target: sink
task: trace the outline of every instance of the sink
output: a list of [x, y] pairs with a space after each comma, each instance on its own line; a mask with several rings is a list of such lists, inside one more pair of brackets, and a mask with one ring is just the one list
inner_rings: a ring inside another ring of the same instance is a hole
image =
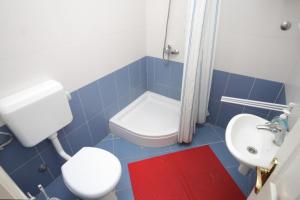
[[269, 167], [275, 155], [279, 149], [279, 147], [273, 143], [274, 135], [271, 131], [265, 130], [258, 130], [255, 125], [262, 125], [269, 121], [260, 117], [250, 114], [239, 114], [232, 118], [229, 123], [227, 127], [225, 136], [226, 144], [228, 148], [231, 153], [240, 163], [239, 171], [243, 174], [247, 174], [250, 169], [257, 166], [267, 168]]

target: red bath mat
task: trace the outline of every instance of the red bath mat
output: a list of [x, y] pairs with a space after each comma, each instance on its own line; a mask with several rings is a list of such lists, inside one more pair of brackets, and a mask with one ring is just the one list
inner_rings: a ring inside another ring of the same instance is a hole
[[209, 146], [199, 147], [152, 158], [128, 164], [131, 181], [134, 194], [135, 200], [244, 200], [245, 198], [243, 194], [222, 165]]

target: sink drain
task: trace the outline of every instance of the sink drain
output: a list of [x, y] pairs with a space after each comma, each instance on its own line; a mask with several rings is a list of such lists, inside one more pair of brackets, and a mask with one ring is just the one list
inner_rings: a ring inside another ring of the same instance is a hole
[[252, 146], [248, 146], [247, 149], [249, 153], [253, 154], [257, 154], [257, 150], [253, 147]]

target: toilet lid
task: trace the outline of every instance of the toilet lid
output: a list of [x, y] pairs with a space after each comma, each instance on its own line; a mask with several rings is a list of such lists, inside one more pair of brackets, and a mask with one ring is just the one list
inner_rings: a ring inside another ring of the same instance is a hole
[[120, 178], [121, 174], [121, 165], [117, 157], [111, 153], [105, 150], [97, 148], [89, 147], [84, 147], [79, 151], [62, 166], [62, 173], [64, 181], [67, 187], [76, 195], [83, 198], [98, 198], [110, 192], [114, 189]]

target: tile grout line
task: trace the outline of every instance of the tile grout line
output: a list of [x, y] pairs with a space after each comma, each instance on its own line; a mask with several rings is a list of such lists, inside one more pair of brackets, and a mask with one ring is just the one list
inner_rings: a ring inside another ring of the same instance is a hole
[[121, 90], [118, 85], [117, 80], [118, 78], [116, 73], [114, 74], [113, 75], [114, 79], [116, 82], [116, 88], [117, 98], [121, 97], [121, 95], [119, 93], [120, 89]]
[[155, 64], [154, 64], [156, 60], [154, 59], [150, 62], [152, 62], [153, 74], [153, 87], [154, 85], [156, 86], [152, 89], [156, 88], [157, 83], [156, 79], [157, 81], [156, 76], [156, 69]]
[[94, 144], [94, 139], [91, 133], [90, 127], [89, 127], [87, 115], [85, 109], [83, 107], [82, 100], [79, 92], [78, 94], [79, 101], [80, 107], [81, 109], [85, 119], [85, 123], [87, 127], [90, 140], [91, 144]]
[[[115, 140], [113, 138], [112, 141], [113, 154], [117, 154], [115, 152]], [[109, 140], [108, 139], [108, 141], [109, 141]]]
[[132, 64], [131, 66], [132, 62], [129, 66], [128, 64], [128, 70], [127, 74], [128, 72], [129, 84], [129, 91], [130, 101], [133, 101], [133, 94], [132, 93], [133, 89], [132, 85], [131, 72], [130, 74], [131, 70], [131, 68]]
[[250, 99], [250, 97], [252, 93], [253, 89], [257, 79], [255, 77], [252, 84], [252, 86], [247, 97], [247, 99]]
[[172, 153], [180, 151], [182, 151], [190, 149], [199, 147], [207, 145], [212, 145], [216, 144], [225, 143], [225, 141], [221, 140], [221, 141], [206, 143], [202, 144], [198, 144], [191, 146], [186, 147], [188, 148], [178, 149], [171, 148], [173, 147], [171, 146], [169, 147], [172, 149]]
[[145, 62], [146, 72], [146, 90], [150, 90], [148, 89], [149, 87], [149, 78], [148, 73], [149, 75], [148, 62], [148, 57], [147, 56], [143, 57], [145, 58]]
[[[109, 120], [106, 112], [111, 108], [114, 106], [113, 103], [105, 107], [103, 104], [104, 104], [104, 101], [103, 94], [100, 87], [99, 82], [99, 81], [96, 82], [97, 86], [97, 90], [99, 91], [100, 98], [102, 102], [101, 105], [102, 109], [101, 111], [97, 113], [89, 119], [87, 120], [87, 124], [90, 134], [93, 139], [93, 145], [96, 144], [102, 140], [96, 142], [95, 139], [94, 139], [88, 123], [92, 120], [101, 115], [102, 114], [106, 121], [106, 117], [107, 118], [109, 122]], [[116, 71], [119, 71], [117, 70], [113, 72], [112, 71], [113, 85], [113, 86], [115, 90], [117, 99], [116, 102], [117, 109], [118, 111], [121, 110], [121, 107], [119, 103], [119, 100], [121, 97], [118, 91], [118, 86], [116, 78]], [[129, 78], [129, 73], [130, 67], [128, 67], [132, 64], [129, 64], [121, 68], [127, 68], [129, 69], [126, 69], [128, 78]], [[104, 134], [108, 135], [110, 133], [108, 132]], [[129, 86], [130, 84], [130, 79], [129, 81]]]
[[[91, 121], [86, 121], [84, 122], [79, 126], [73, 129], [73, 130], [68, 133], [67, 132], [65, 137], [62, 137], [67, 139], [67, 137], [72, 136], [70, 135], [76, 134], [74, 132], [85, 126], [87, 126], [89, 132], [89, 127], [88, 122], [89, 122]], [[74, 153], [75, 153], [72, 148], [71, 143], [69, 143], [71, 148], [73, 152]], [[68, 140], [66, 141], [70, 142]]]
[[65, 139], [67, 144], [70, 149], [72, 154], [74, 154], [74, 151], [72, 146], [68, 138], [66, 137], [68, 136], [63, 128], [62, 130], [64, 134], [64, 137], [61, 139]]
[[28, 164], [33, 160], [38, 157], [38, 154], [35, 154], [35, 155], [23, 163], [21, 164], [9, 173], [7, 174], [12, 175], [13, 174], [17, 171], [22, 168], [26, 165]]
[[223, 138], [221, 138], [221, 137], [218, 133], [214, 128], [214, 126], [208, 125], [206, 125], [204, 124], [205, 127], [207, 127], [212, 130], [213, 135], [217, 137], [219, 140], [224, 142]]
[[[63, 133], [59, 133], [57, 132], [58, 135], [64, 134], [63, 136], [59, 137], [58, 138], [61, 143], [60, 139], [63, 140], [61, 139], [65, 139], [67, 143], [69, 142], [67, 138], [68, 133], [67, 135], [65, 132], [63, 127], [61, 130], [58, 131], [63, 131]], [[50, 141], [50, 145], [46, 145], [48, 146], [46, 147], [41, 150], [40, 150], [37, 148], [40, 153], [42, 153], [46, 151], [50, 148], [51, 148], [51, 145], [53, 148], [53, 145]], [[71, 149], [72, 150], [71, 146], [70, 145], [69, 143], [68, 145]], [[73, 129], [76, 130], [77, 130], [77, 128]], [[74, 131], [72, 129], [72, 131], [70, 133]], [[44, 139], [46, 140], [49, 138]], [[82, 125], [79, 126], [82, 127]], [[37, 146], [38, 145], [34, 146], [37, 147]]]
[[219, 119], [222, 106], [222, 102], [220, 101], [218, 105], [218, 109], [215, 121], [213, 124], [213, 125], [217, 125], [217, 123]]
[[170, 73], [172, 73], [171, 66], [170, 62], [169, 62], [164, 66], [167, 67], [168, 67], [168, 74], [166, 75], [169, 75], [168, 80], [169, 78], [168, 83], [169, 85], [167, 87], [167, 94], [170, 99], [171, 93], [171, 87], [170, 86], [172, 74]]
[[[211, 128], [213, 131], [217, 136], [220, 140], [225, 142], [225, 140], [223, 140], [223, 138], [219, 135], [217, 130], [216, 130], [214, 126], [211, 126]], [[224, 132], [224, 136], [225, 138], [225, 134]]]
[[238, 167], [238, 165], [230, 165], [226, 167], [224, 166], [226, 169], [230, 169]]
[[[276, 97], [273, 102], [274, 103], [276, 103], [279, 98], [281, 93], [283, 90], [285, 86], [282, 82], [282, 85]], [[270, 110], [269, 109], [267, 116], [266, 115], [267, 119], [270, 117], [272, 111]]]
[[43, 164], [45, 164], [47, 168], [46, 169], [46, 170], [49, 174], [52, 179], [52, 181], [55, 180], [55, 176], [53, 174], [51, 170], [48, 166], [47, 163], [39, 151], [37, 147], [35, 147], [35, 149], [37, 153]]
[[204, 144], [201, 146], [206, 145], [211, 145], [215, 144], [226, 143], [223, 141], [218, 141], [216, 142], [212, 142]]
[[[250, 99], [250, 97], [252, 93], [254, 86], [256, 82], [256, 78], [254, 78], [253, 82], [248, 95], [247, 98], [248, 99]], [[244, 113], [246, 108], [246, 106], [243, 106], [242, 113]]]
[[[114, 72], [113, 77], [115, 84], [116, 91], [117, 97], [117, 102], [118, 110], [121, 110], [122, 109], [121, 106], [120, 102], [122, 97], [125, 97], [125, 95], [123, 96], [120, 95], [119, 92], [121, 90], [118, 85], [117, 81], [118, 77], [117, 78], [117, 73]], [[124, 68], [127, 66], [123, 67]]]
[[66, 131], [65, 134], [66, 136], [64, 137], [74, 134], [74, 132], [81, 128], [85, 125], [86, 125], [86, 122], [84, 122], [77, 127], [67, 133]]
[[104, 112], [105, 109], [103, 104], [104, 104], [103, 94], [102, 93], [99, 83], [99, 81], [101, 78], [96, 81], [97, 90], [98, 90], [101, 101], [100, 103], [101, 105], [101, 111], [99, 112]]
[[230, 73], [228, 73], [228, 75], [226, 79], [225, 87], [224, 88], [223, 95], [225, 95], [228, 89], [229, 82], [231, 78], [232, 74]]
[[119, 110], [120, 110], [119, 99], [120, 96], [118, 91], [117, 84], [116, 74], [114, 71], [112, 75], [113, 81], [113, 86], [116, 92], [116, 98], [117, 98], [116, 102], [118, 109]]
[[273, 103], [276, 103], [280, 96], [280, 95], [284, 88], [285, 87], [283, 83], [282, 84], [282, 85], [279, 91], [278, 90], [278, 94], [277, 94], [275, 99], [274, 99]]
[[[223, 103], [222, 103], [220, 99], [218, 100], [219, 102], [218, 110], [216, 118], [214, 125], [217, 125], [217, 123], [219, 119], [222, 106]], [[228, 76], [227, 76], [225, 85], [224, 90], [222, 94], [224, 95], [227, 89], [229, 82], [229, 80], [231, 75], [232, 74], [228, 73]]]

